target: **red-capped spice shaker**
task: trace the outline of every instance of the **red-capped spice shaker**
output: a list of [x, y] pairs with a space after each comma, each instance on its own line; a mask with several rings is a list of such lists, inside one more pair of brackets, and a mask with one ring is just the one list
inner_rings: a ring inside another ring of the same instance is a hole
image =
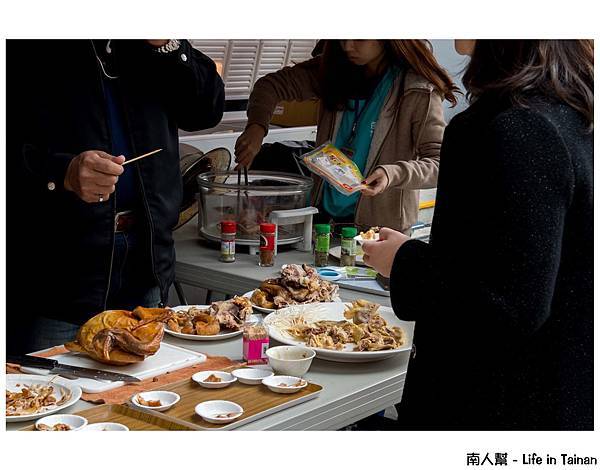
[[221, 254], [219, 260], [223, 262], [235, 262], [235, 239], [237, 227], [235, 221], [221, 221]]
[[264, 267], [274, 266], [275, 246], [275, 237], [276, 225], [271, 223], [260, 223], [260, 236], [259, 259], [259, 266]]

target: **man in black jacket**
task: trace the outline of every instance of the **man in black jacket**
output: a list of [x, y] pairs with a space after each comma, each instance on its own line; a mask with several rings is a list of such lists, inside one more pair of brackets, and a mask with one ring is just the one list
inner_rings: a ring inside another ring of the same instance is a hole
[[[80, 324], [104, 309], [131, 309], [138, 305], [155, 306], [165, 303], [174, 277], [174, 250], [172, 230], [178, 219], [182, 193], [178, 148], [178, 129], [190, 131], [213, 127], [221, 120], [224, 104], [224, 86], [213, 62], [185, 41], [173, 40], [72, 40], [64, 41], [8, 41], [7, 46], [8, 147], [7, 158], [8, 192], [7, 215], [8, 289], [7, 304], [8, 350], [24, 352], [70, 340]], [[125, 166], [122, 162], [156, 149], [163, 149], [158, 153]]]

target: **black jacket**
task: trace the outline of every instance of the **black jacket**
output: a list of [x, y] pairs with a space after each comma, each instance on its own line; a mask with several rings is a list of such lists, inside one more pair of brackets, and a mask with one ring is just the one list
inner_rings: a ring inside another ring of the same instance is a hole
[[526, 108], [512, 107], [488, 96], [454, 118], [445, 131], [436, 204], [430, 244], [409, 240], [396, 254], [391, 278], [393, 307], [399, 318], [416, 321], [415, 335], [416, 355], [410, 365], [399, 419], [406, 427], [435, 429], [593, 429], [593, 133], [587, 133], [584, 119], [570, 107], [538, 98]]
[[[20, 304], [33, 301], [39, 306], [34, 312], [77, 323], [104, 309], [108, 290], [114, 234], [115, 199], [113, 194], [108, 203], [88, 204], [62, 187], [66, 168], [73, 157], [85, 150], [102, 150], [110, 153], [111, 141], [107, 123], [101, 71], [90, 40], [62, 41], [7, 41], [8, 146], [8, 240], [9, 318], [24, 320]], [[224, 86], [212, 61], [183, 40], [177, 52], [161, 55], [145, 42], [129, 40], [111, 43], [131, 144], [133, 157], [157, 148], [163, 148], [161, 153], [135, 163], [141, 183], [141, 198], [147, 236], [144, 241], [147, 256], [140, 268], [140, 281], [151, 287], [158, 284], [164, 302], [174, 275], [175, 257], [172, 230], [178, 219], [182, 190], [178, 148], [178, 129], [191, 131], [212, 127], [221, 120], [224, 104]]]

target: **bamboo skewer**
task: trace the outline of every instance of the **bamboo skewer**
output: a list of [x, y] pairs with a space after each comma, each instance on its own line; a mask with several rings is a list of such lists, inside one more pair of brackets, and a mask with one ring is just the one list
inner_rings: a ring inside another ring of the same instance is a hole
[[123, 166], [135, 161], [138, 160], [142, 159], [159, 152], [163, 150], [161, 149], [157, 149], [132, 159], [127, 160], [122, 164]]

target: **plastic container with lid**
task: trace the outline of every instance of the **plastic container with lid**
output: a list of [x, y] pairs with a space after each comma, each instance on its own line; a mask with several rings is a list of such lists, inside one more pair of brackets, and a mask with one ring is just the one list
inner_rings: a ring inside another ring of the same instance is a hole
[[330, 244], [331, 228], [329, 224], [314, 224], [315, 234], [315, 266], [319, 267], [328, 266], [328, 259]]
[[259, 266], [264, 267], [269, 267], [274, 265], [275, 247], [275, 241], [276, 225], [272, 223], [260, 223], [260, 237], [259, 260]]
[[237, 227], [236, 221], [222, 221], [220, 225], [221, 225], [221, 252], [219, 260], [223, 262], [235, 262], [235, 242]]
[[356, 248], [356, 242], [355, 238], [357, 234], [357, 229], [354, 227], [343, 227], [341, 233], [341, 247], [340, 266], [355, 266], [356, 260], [357, 249]]

